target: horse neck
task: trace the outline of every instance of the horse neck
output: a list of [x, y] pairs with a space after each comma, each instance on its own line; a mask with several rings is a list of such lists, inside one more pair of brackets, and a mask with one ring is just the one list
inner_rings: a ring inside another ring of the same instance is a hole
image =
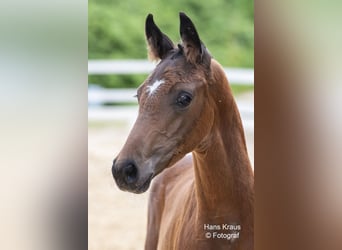
[[195, 180], [196, 196], [199, 212], [213, 218], [222, 217], [250, 226], [253, 225], [254, 180], [253, 173], [248, 156], [242, 123], [238, 110], [227, 81], [220, 66], [218, 70], [219, 75], [214, 76], [214, 80], [220, 82], [214, 82], [211, 87], [216, 94], [215, 98], [211, 98], [215, 104], [215, 113], [214, 124], [210, 134], [206, 137], [205, 142], [201, 145], [193, 152], [195, 169]]

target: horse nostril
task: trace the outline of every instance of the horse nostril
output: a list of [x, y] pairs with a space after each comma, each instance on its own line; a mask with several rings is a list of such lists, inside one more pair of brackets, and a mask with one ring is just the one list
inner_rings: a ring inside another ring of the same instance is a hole
[[137, 167], [133, 164], [131, 163], [129, 164], [123, 168], [123, 172], [125, 180], [127, 184], [132, 184], [136, 182], [137, 178], [137, 172], [138, 174]]
[[114, 178], [115, 178], [117, 171], [116, 166], [115, 168], [116, 159], [116, 157], [113, 161], [112, 168], [112, 174]]

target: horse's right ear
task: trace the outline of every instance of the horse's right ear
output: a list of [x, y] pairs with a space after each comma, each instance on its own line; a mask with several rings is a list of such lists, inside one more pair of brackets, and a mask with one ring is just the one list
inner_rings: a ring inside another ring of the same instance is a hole
[[149, 14], [146, 19], [145, 30], [146, 38], [148, 46], [148, 55], [151, 60], [157, 60], [165, 58], [165, 57], [168, 53], [168, 52], [174, 48], [173, 42], [164, 34], [159, 29], [154, 22], [152, 14]]
[[179, 14], [180, 18], [180, 33], [183, 44], [185, 55], [187, 61], [193, 64], [197, 64], [198, 63], [204, 65], [209, 68], [211, 61], [211, 56], [204, 45], [201, 41], [194, 25], [190, 18], [184, 13], [180, 12]]

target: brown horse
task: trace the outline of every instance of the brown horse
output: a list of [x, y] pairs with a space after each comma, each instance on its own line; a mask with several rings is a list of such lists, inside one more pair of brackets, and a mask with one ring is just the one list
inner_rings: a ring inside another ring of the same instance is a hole
[[[152, 179], [156, 176], [151, 189], [149, 204], [147, 235], [144, 249], [182, 249], [204, 250], [217, 249], [237, 249], [246, 250], [253, 249], [253, 228], [254, 178], [247, 152], [243, 128], [239, 113], [223, 69], [211, 56], [201, 41], [192, 22], [184, 13], [180, 13], [180, 32], [182, 43], [177, 46], [155, 25], [151, 13], [146, 20], [146, 36], [149, 49], [149, 56], [160, 61], [153, 72], [139, 88], [137, 94], [139, 105], [139, 114], [135, 124], [123, 148], [113, 163], [112, 171], [115, 180], [120, 189], [135, 193], [142, 193], [148, 189]], [[192, 151], [192, 156], [185, 156]]]

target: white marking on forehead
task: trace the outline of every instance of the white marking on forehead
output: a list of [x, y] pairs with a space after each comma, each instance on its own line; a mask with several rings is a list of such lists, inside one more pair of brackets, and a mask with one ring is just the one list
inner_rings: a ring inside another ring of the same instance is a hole
[[163, 79], [159, 80], [156, 80], [152, 85], [148, 86], [148, 89], [147, 89], [149, 93], [149, 95], [153, 94], [158, 88], [161, 84], [165, 83], [165, 80]]

